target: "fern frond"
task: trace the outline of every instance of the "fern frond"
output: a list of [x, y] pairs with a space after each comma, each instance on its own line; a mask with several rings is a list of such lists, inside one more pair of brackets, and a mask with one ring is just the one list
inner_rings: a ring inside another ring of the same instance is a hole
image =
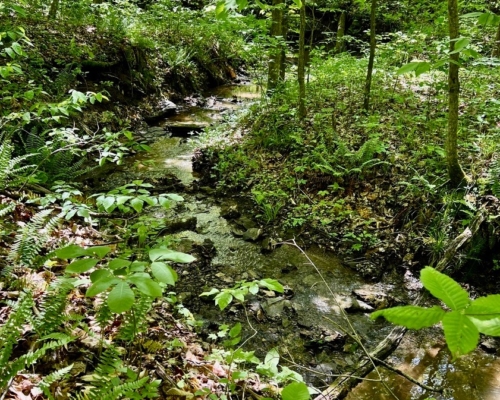
[[495, 197], [500, 198], [500, 158], [498, 155], [492, 162], [489, 169], [488, 173], [489, 177], [489, 184], [490, 182], [492, 192]]
[[34, 322], [34, 329], [41, 335], [47, 335], [48, 333], [57, 331], [60, 327], [66, 317], [65, 311], [67, 304], [67, 299], [68, 295], [73, 288], [72, 282], [68, 279], [58, 279], [51, 287], [45, 297], [40, 306], [41, 312]]
[[51, 219], [47, 224], [46, 219], [52, 212], [51, 208], [39, 212], [27, 223], [22, 227], [20, 229], [16, 235], [14, 243], [8, 256], [8, 260], [17, 263], [28, 266], [32, 266], [35, 259], [42, 249], [50, 234], [56, 227], [60, 220], [59, 216]]
[[0, 329], [0, 390], [8, 382], [13, 375], [11, 375], [10, 370], [11, 370], [9, 361], [12, 354], [13, 348], [21, 336], [23, 330], [23, 326], [28, 322], [32, 314], [32, 308], [34, 304], [31, 293], [22, 293], [20, 297], [16, 303], [10, 303], [12, 310], [6, 322]]
[[3, 207], [5, 208], [0, 209], [0, 218], [1, 218], [7, 215], [13, 211], [16, 207], [16, 204], [17, 203], [13, 202]]
[[54, 383], [61, 380], [66, 377], [73, 367], [73, 364], [53, 372], [45, 377], [40, 381], [38, 385], [49, 400], [55, 400], [55, 399], [50, 390], [50, 386]]
[[154, 298], [141, 294], [136, 300], [131, 311], [126, 313], [125, 320], [120, 329], [118, 336], [121, 339], [129, 341], [133, 340], [137, 334], [146, 330], [147, 328], [147, 316], [153, 302]]

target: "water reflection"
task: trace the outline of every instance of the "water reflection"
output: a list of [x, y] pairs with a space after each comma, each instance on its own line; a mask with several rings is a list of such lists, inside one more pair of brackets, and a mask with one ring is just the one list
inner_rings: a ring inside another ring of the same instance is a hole
[[[424, 400], [432, 398], [439, 400], [500, 400], [500, 360], [495, 356], [477, 350], [452, 362], [444, 343], [437, 343], [413, 350], [420, 345], [421, 340], [429, 340], [436, 337], [442, 337], [442, 333], [437, 329], [424, 337], [420, 334], [410, 333], [402, 345], [390, 360], [393, 365], [410, 376], [431, 387], [442, 387], [446, 390], [441, 394], [425, 390], [400, 376], [383, 368], [379, 369], [384, 380], [397, 398], [401, 400]], [[381, 383], [371, 382], [366, 381], [358, 385], [346, 399], [351, 400], [382, 400], [395, 399]], [[377, 379], [377, 372], [372, 372], [367, 378]], [[415, 340], [420, 342], [415, 344]]]

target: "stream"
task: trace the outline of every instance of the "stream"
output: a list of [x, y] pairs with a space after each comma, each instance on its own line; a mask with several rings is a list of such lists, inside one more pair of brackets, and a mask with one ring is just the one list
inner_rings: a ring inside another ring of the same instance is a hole
[[[393, 283], [376, 284], [364, 281], [350, 269], [346, 268], [335, 255], [315, 246], [307, 250], [308, 260], [298, 248], [290, 244], [279, 245], [273, 252], [262, 252], [264, 237], [257, 237], [259, 228], [248, 213], [248, 199], [236, 200], [213, 197], [213, 188], [199, 188], [191, 164], [195, 144], [190, 138], [190, 131], [198, 131], [262, 96], [257, 86], [247, 84], [223, 86], [205, 94], [203, 104], [192, 104], [142, 134], [151, 142], [151, 151], [129, 159], [124, 166], [108, 173], [103, 184], [107, 188], [117, 187], [136, 179], [164, 182], [166, 176], [175, 176], [176, 188], [181, 188], [184, 201], [171, 211], [155, 210], [151, 215], [169, 225], [173, 220], [177, 228], [171, 231], [174, 247], [180, 251], [206, 255], [208, 260], [179, 270], [180, 279], [175, 289], [183, 303], [204, 325], [204, 331], [216, 332], [217, 326], [228, 321], [243, 323], [247, 349], [256, 349], [256, 355], [262, 358], [269, 349], [277, 348], [285, 364], [294, 363], [308, 368], [302, 369], [292, 365], [311, 384], [323, 390], [333, 379], [330, 375], [347, 370], [356, 363], [357, 354], [355, 342], [340, 332], [339, 326], [346, 327], [345, 313], [367, 348], [372, 348], [390, 332], [392, 326], [383, 321], [369, 320], [370, 305], [390, 306], [409, 302], [402, 277], [392, 277]], [[445, 346], [441, 329], [434, 328], [419, 332], [408, 333], [399, 348], [387, 361], [427, 385], [446, 387], [444, 394], [427, 392], [395, 374], [379, 369], [388, 386], [400, 400], [434, 399], [440, 400], [500, 399], [500, 359], [480, 349], [452, 363]], [[249, 298], [246, 307], [231, 305], [221, 312], [210, 299], [200, 298], [199, 294], [213, 287], [219, 288], [230, 287], [242, 280], [250, 281], [264, 278], [278, 279], [286, 288], [284, 295], [267, 292]], [[367, 380], [357, 386], [347, 398], [351, 400], [395, 399], [380, 383]], [[251, 230], [255, 234], [253, 240], [241, 237]], [[376, 373], [372, 372], [367, 378], [377, 379]], [[257, 333], [248, 327], [249, 321]]]

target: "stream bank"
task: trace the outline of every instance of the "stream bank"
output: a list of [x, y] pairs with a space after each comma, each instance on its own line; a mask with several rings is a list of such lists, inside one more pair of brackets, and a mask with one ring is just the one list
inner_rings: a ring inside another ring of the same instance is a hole
[[[244, 338], [250, 338], [245, 347], [255, 349], [260, 358], [272, 348], [277, 348], [284, 358], [294, 360], [291, 365], [307, 367], [304, 374], [309, 383], [321, 387], [331, 382], [334, 374], [348, 371], [356, 364], [357, 352], [353, 342], [342, 333], [337, 325], [346, 326], [340, 308], [349, 314], [349, 319], [368, 347], [372, 347], [385, 337], [392, 327], [380, 321], [373, 322], [368, 317], [370, 310], [407, 303], [420, 287], [417, 280], [409, 274], [401, 276], [396, 273], [385, 277], [383, 283], [373, 284], [343, 265], [335, 255], [318, 246], [310, 246], [306, 252], [317, 268], [295, 247], [277, 240], [271, 248], [264, 247], [261, 227], [254, 222], [248, 200], [222, 198], [211, 186], [201, 186], [192, 171], [192, 155], [197, 143], [185, 138], [185, 132], [170, 129], [179, 119], [186, 125], [217, 120], [220, 108], [229, 114], [234, 105], [241, 104], [243, 96], [231, 94], [232, 87], [224, 87], [225, 97], [215, 95], [209, 106], [191, 109], [153, 128], [159, 137], [152, 139], [151, 152], [137, 156], [107, 178], [105, 184], [113, 187], [138, 179], [153, 182], [165, 181], [165, 174], [173, 175], [171, 185], [180, 191], [186, 200], [169, 215], [159, 211], [151, 217], [165, 222], [158, 235], [170, 234], [177, 250], [195, 253], [199, 260], [195, 265], [179, 269], [180, 279], [176, 287], [178, 297], [203, 325], [201, 336], [208, 340], [208, 335], [229, 320], [244, 324]], [[497, 390], [497, 357], [479, 350], [452, 364], [442, 342], [440, 329], [408, 334], [404, 343], [390, 361], [431, 385], [443, 385], [448, 391], [443, 395], [422, 392], [417, 386], [389, 377], [389, 387], [397, 391], [400, 399], [419, 400], [433, 396], [439, 400], [482, 398], [489, 400]], [[200, 298], [199, 294], [214, 287], [220, 289], [233, 286], [236, 282], [265, 278], [277, 278], [286, 288], [283, 295], [270, 292], [249, 298], [246, 307], [234, 304], [221, 313], [210, 299]], [[365, 382], [350, 395], [349, 399], [389, 399], [377, 385]], [[489, 368], [487, 374], [472, 376], [469, 372], [474, 365]], [[492, 352], [497, 352], [498, 344], [493, 344]], [[256, 91], [251, 88], [251, 98], [255, 98]], [[257, 331], [254, 337], [248, 323]], [[245, 86], [236, 88], [242, 94]]]

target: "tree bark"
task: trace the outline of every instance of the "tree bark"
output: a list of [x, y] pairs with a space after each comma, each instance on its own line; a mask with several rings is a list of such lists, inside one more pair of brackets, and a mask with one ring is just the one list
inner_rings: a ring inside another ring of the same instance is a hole
[[335, 54], [341, 53], [343, 51], [344, 43], [344, 39], [346, 23], [346, 12], [342, 10], [340, 17], [338, 25], [336, 40], [335, 49]]
[[305, 39], [306, 26], [305, 5], [305, 0], [301, 0], [300, 17], [300, 29], [299, 44], [298, 67], [298, 73], [299, 95], [299, 118], [301, 119], [305, 118], [306, 114], [305, 99], [306, 95], [305, 80], [305, 66], [306, 62]]
[[[284, 64], [284, 52], [281, 44], [277, 44], [270, 49], [268, 73], [268, 81], [267, 90], [272, 91], [275, 89], [282, 77], [281, 71]], [[284, 9], [283, 11], [284, 0], [273, 0], [272, 21], [270, 34], [274, 39], [279, 40], [283, 33], [283, 29]]]
[[[450, 55], [448, 79], [449, 100], [448, 103], [448, 132], [445, 147], [450, 184], [454, 187], [458, 187], [466, 178], [458, 160], [457, 142], [458, 128], [458, 119], [459, 97], [460, 88], [459, 75], [459, 53], [455, 53]], [[448, 0], [448, 13], [449, 25], [450, 47], [450, 53], [454, 51], [456, 40], [459, 36], [459, 30], [458, 7], [457, 0]]]
[[377, 2], [376, 0], [372, 0], [371, 4], [370, 27], [370, 47], [369, 60], [366, 79], [364, 93], [364, 101], [363, 108], [368, 112], [370, 102], [371, 86], [376, 45], [376, 12]]
[[500, 22], [497, 28], [495, 39], [495, 42], [493, 48], [492, 56], [495, 57], [499, 57], [500, 55]]
[[50, 20], [51, 19], [56, 19], [57, 13], [59, 6], [59, 1], [61, 0], [52, 0], [50, 7], [48, 16]]

